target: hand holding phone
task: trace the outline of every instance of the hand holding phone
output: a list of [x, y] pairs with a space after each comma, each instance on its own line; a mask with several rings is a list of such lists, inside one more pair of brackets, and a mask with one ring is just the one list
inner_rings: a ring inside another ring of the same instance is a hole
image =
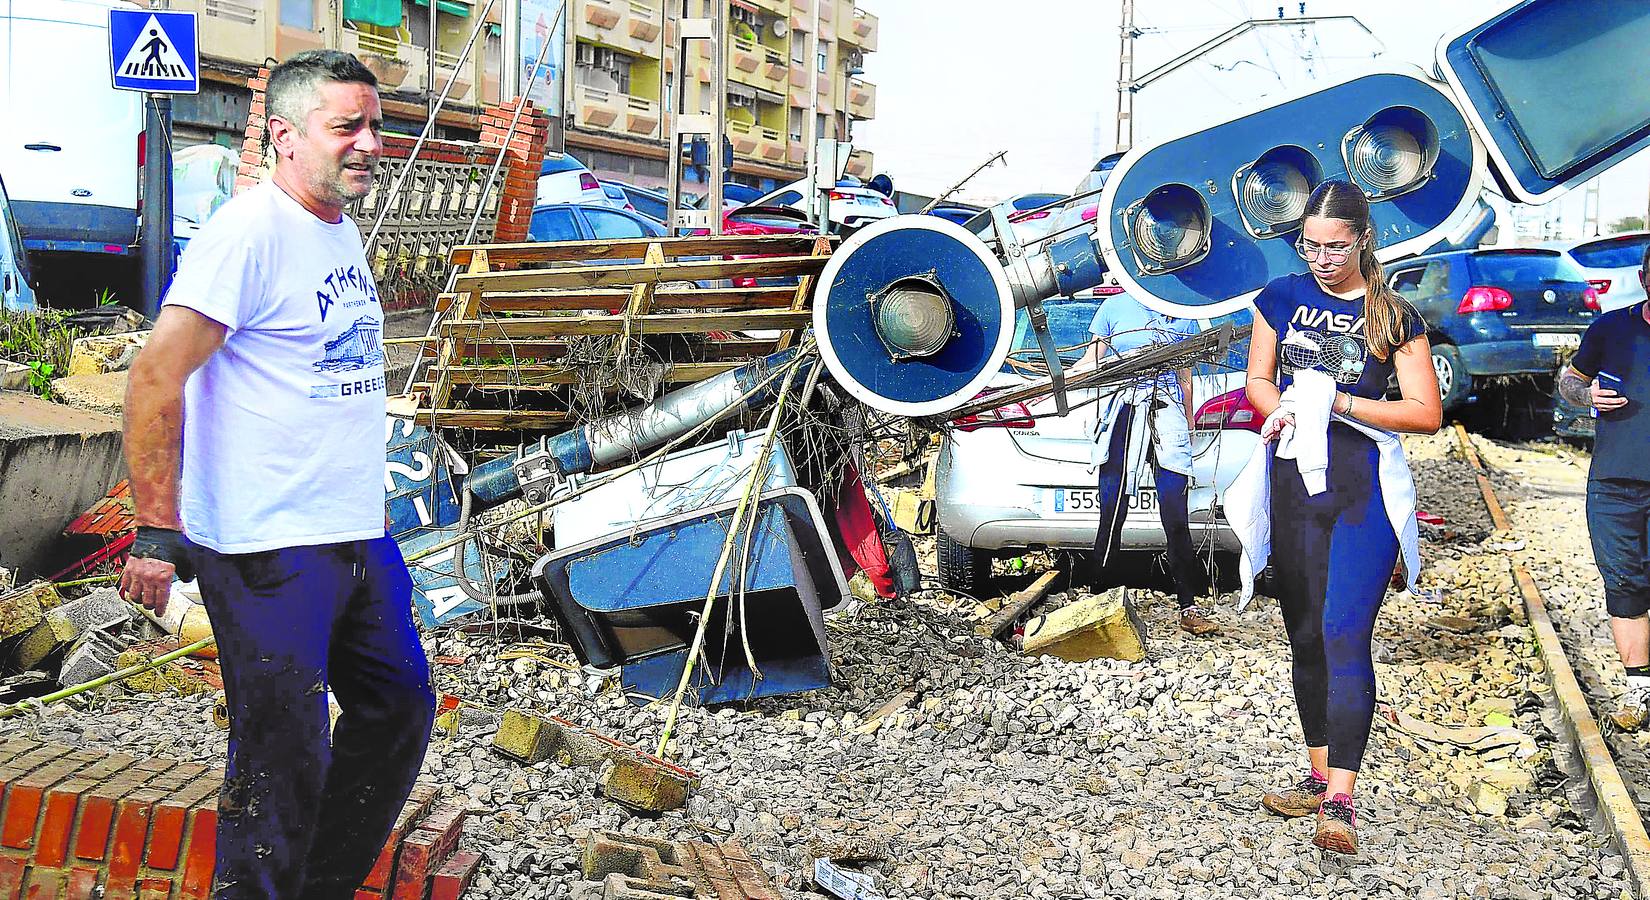
[[1601, 412], [1611, 412], [1624, 407], [1629, 401], [1619, 393], [1623, 383], [1621, 378], [1609, 372], [1600, 371], [1591, 386], [1591, 399], [1594, 407]]

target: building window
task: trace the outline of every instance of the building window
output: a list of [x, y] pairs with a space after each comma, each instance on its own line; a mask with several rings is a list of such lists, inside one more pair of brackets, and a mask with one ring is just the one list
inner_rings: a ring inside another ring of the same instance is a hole
[[315, 10], [314, 0], [279, 0], [279, 21], [281, 25], [313, 32], [315, 26]]
[[788, 128], [791, 141], [804, 141], [804, 110], [799, 107], [790, 107], [788, 117]]
[[794, 65], [799, 66], [805, 66], [807, 58], [808, 33], [793, 29], [791, 33], [791, 58]]

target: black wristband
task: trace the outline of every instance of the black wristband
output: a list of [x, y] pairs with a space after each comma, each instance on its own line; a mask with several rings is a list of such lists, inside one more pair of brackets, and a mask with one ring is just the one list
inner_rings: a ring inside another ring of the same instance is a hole
[[194, 579], [194, 571], [189, 555], [189, 546], [181, 531], [151, 526], [138, 526], [130, 553], [134, 557], [164, 561], [174, 565], [179, 580], [188, 581]]

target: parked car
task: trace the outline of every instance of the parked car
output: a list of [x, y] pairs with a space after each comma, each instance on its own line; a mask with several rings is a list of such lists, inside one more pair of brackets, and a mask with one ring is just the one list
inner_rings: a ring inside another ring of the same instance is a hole
[[1597, 422], [1596, 413], [1591, 407], [1578, 407], [1571, 404], [1558, 393], [1555, 384], [1552, 396], [1552, 408], [1553, 430], [1558, 436], [1576, 440], [1590, 441], [1595, 438]]
[[575, 203], [603, 206], [611, 205], [611, 201], [593, 173], [571, 154], [551, 155], [546, 156], [542, 163], [539, 177], [537, 181], [536, 205]]
[[[786, 207], [748, 206], [729, 211], [723, 217], [723, 234], [728, 235], [758, 236], [765, 235], [815, 234], [817, 230], [808, 220], [805, 213]], [[797, 276], [756, 277], [734, 277], [729, 280], [733, 287], [788, 286], [798, 284]], [[706, 234], [702, 229], [694, 234]]]
[[3, 179], [0, 179], [0, 309], [27, 312], [37, 308], [37, 299], [33, 288], [27, 253], [11, 210]]
[[[723, 210], [733, 209], [752, 204], [763, 196], [762, 190], [734, 182], [723, 182]], [[704, 209], [709, 198], [708, 188], [704, 193], [692, 198], [692, 208]]]
[[633, 211], [618, 209], [605, 204], [553, 204], [535, 206], [530, 221], [528, 240], [552, 242], [582, 240], [609, 240], [666, 236], [666, 230], [662, 224]]
[[1576, 241], [1552, 242], [1542, 245], [1565, 253], [1581, 268], [1587, 280], [1597, 291], [1601, 311], [1606, 312], [1646, 300], [1646, 292], [1639, 278], [1646, 247], [1650, 245], [1650, 231], [1637, 231]]
[[[854, 179], [843, 179], [829, 190], [829, 216], [833, 232], [852, 231], [872, 223], [898, 214], [895, 204], [888, 196], [864, 186]], [[805, 180], [792, 183], [762, 196], [746, 205], [768, 207], [789, 207], [805, 214], [807, 210], [805, 195], [807, 184]]]
[[1034, 244], [1049, 233], [1063, 211], [1062, 207], [1044, 208], [1065, 199], [1065, 195], [1048, 193], [1028, 193], [1014, 196], [976, 214], [961, 224], [964, 228], [978, 235], [984, 235], [991, 229], [992, 209], [1001, 207], [1008, 215], [1008, 219], [1019, 243], [1023, 246]]
[[623, 193], [630, 209], [667, 225], [667, 217], [669, 206], [669, 197], [663, 192], [616, 181], [603, 181], [604, 188], [616, 188]]
[[112, 89], [109, 72], [109, 9], [139, 9], [137, 4], [119, 0], [30, 0], [26, 3], [0, 3], [0, 122], [4, 122], [5, 140], [0, 142], [0, 172], [7, 180], [15, 223], [28, 249], [102, 259], [134, 255], [137, 245], [140, 172], [145, 157], [142, 94]]
[[974, 207], [955, 205], [938, 205], [926, 214], [937, 216], [960, 225], [977, 215], [981, 211]]
[[1553, 375], [1567, 352], [1579, 346], [1581, 335], [1599, 312], [1598, 294], [1570, 257], [1549, 248], [1463, 250], [1415, 257], [1386, 265], [1386, 274], [1393, 289], [1414, 304], [1427, 323], [1433, 362], [1446, 412], [1468, 403], [1478, 379], [1515, 374]]
[[[1012, 404], [985, 414], [956, 420], [944, 431], [935, 471], [938, 569], [943, 585], [963, 593], [976, 594], [989, 577], [992, 557], [1031, 549], [1092, 550], [1099, 527], [1099, 512], [1094, 507], [1097, 478], [1092, 462], [1093, 390], [1071, 391], [1071, 412], [1058, 417], [1052, 398]], [[1244, 390], [1247, 345], [1239, 344], [1217, 365], [1202, 365], [1193, 370], [1193, 469], [1189, 504], [1194, 541], [1201, 547], [1211, 541], [1225, 553], [1240, 548], [1221, 510], [1219, 500], [1246, 463], [1258, 441], [1263, 418], [1248, 403]], [[1152, 550], [1166, 548], [1151, 465], [1142, 464], [1136, 493], [1129, 498], [1121, 540], [1123, 550]], [[1045, 300], [1050, 330], [1067, 366], [1079, 360], [1089, 340], [1088, 325], [1105, 297]], [[1011, 358], [1036, 359], [1040, 354], [1024, 310], [1017, 314]], [[993, 392], [1027, 383], [1029, 377], [1007, 365], [987, 386]], [[1131, 459], [1146, 434], [1132, 435]], [[1244, 310], [1227, 318], [1243, 323], [1253, 314]], [[1201, 329], [1228, 319], [1200, 323]]]
[[610, 183], [604, 182], [599, 182], [610, 204], [616, 208], [635, 211], [626, 194], [622, 189]]

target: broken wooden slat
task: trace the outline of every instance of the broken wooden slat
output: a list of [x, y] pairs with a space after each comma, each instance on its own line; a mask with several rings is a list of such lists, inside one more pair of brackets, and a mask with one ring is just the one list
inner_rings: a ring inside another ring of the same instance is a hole
[[[589, 310], [608, 311], [622, 308], [631, 295], [631, 290], [617, 288], [589, 290], [501, 292], [483, 294], [480, 306], [481, 312], [521, 312], [563, 310]], [[662, 286], [655, 291], [653, 305], [654, 310], [725, 308], [777, 308], [793, 306], [795, 287], [780, 287], [688, 289]], [[446, 309], [460, 294], [442, 294], [438, 299], [438, 309]]]
[[[802, 328], [812, 323], [812, 313], [808, 311], [776, 310], [654, 314], [628, 319], [630, 333], [638, 334], [702, 333], [708, 331], [739, 331]], [[524, 317], [478, 321], [471, 319], [443, 323], [442, 334], [457, 339], [489, 339], [587, 335], [617, 335], [626, 331], [627, 319], [621, 316], [562, 317]]]
[[882, 705], [863, 723], [854, 728], [854, 733], [862, 735], [871, 733], [877, 730], [884, 719], [902, 709], [916, 697], [916, 693], [912, 691], [903, 691]]
[[[525, 339], [508, 341], [475, 341], [468, 344], [468, 358], [495, 358], [517, 362], [500, 362], [495, 365], [505, 367], [525, 361], [564, 358], [567, 352], [567, 344], [560, 340]], [[696, 352], [704, 361], [746, 359], [768, 355], [776, 350], [774, 340], [728, 339], [705, 344], [697, 348]], [[386, 339], [384, 343], [425, 345], [425, 354], [432, 356], [442, 338], [417, 336], [397, 339]]]
[[[808, 309], [816, 277], [814, 274], [800, 276], [791, 299], [790, 309], [795, 310]], [[822, 236], [815, 238], [812, 248], [812, 255], [819, 257], [828, 257], [832, 248], [829, 240]], [[778, 349], [786, 349], [791, 345], [795, 337], [795, 333], [791, 332], [779, 336]]]
[[451, 259], [454, 266], [467, 266], [476, 251], [485, 250], [496, 267], [538, 262], [567, 262], [603, 259], [640, 259], [649, 243], [662, 242], [667, 254], [674, 257], [731, 254], [782, 254], [808, 252], [816, 236], [804, 234], [737, 237], [694, 236], [670, 239], [648, 238], [615, 241], [609, 240], [551, 242], [530, 242], [509, 244], [465, 245], [454, 248]]
[[[461, 338], [455, 338], [442, 342], [437, 353], [438, 365], [444, 368], [464, 359], [466, 354], [466, 349]], [[479, 289], [473, 289], [461, 295], [458, 305], [453, 311], [458, 318], [474, 319], [477, 315], [481, 293]], [[431, 408], [440, 408], [447, 405], [451, 391], [451, 384], [447, 379], [438, 377], [429, 395]], [[484, 274], [490, 270], [489, 254], [484, 250], [479, 250], [470, 255], [467, 271], [472, 274]]]
[[[555, 365], [518, 365], [485, 366], [457, 365], [445, 368], [453, 384], [506, 386], [539, 384], [550, 385], [563, 385], [578, 382], [580, 371], [571, 367]], [[670, 364], [665, 370], [664, 381], [677, 383], [697, 381], [729, 370], [743, 364], [738, 361], [687, 363]]]
[[795, 276], [819, 273], [829, 257], [801, 256], [766, 256], [740, 259], [710, 259], [652, 264], [642, 263], [570, 266], [550, 269], [531, 269], [460, 275], [455, 286], [457, 292], [490, 292], [538, 289], [630, 286], [647, 281], [692, 281], [741, 277], [749, 278]]
[[1060, 570], [1050, 570], [1045, 572], [1026, 588], [1009, 597], [1003, 608], [989, 618], [977, 624], [975, 630], [976, 634], [995, 638], [1010, 630], [1016, 621], [1046, 596], [1060, 575]]
[[564, 411], [522, 410], [422, 409], [415, 414], [415, 423], [443, 427], [462, 427], [483, 430], [539, 429], [569, 424], [572, 420], [571, 414]]

